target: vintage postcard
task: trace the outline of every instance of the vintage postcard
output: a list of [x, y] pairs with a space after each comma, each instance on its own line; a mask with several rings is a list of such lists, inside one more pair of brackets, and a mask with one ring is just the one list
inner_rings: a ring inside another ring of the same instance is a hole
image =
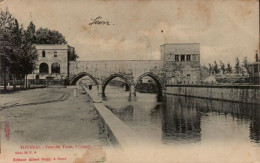
[[98, 162], [111, 163], [141, 163], [214, 162], [260, 162], [260, 80], [259, 37], [259, 0], [135, 0], [131, 1], [115, 0], [110, 1], [104, 0], [0, 0], [0, 54], [1, 58], [0, 89], [0, 163], [36, 162], [67, 163], [94, 163]]

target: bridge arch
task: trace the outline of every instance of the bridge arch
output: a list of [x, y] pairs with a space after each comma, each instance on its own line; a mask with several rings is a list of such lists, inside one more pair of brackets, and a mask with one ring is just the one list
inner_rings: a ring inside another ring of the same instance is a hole
[[148, 76], [154, 80], [157, 85], [158, 91], [158, 99], [159, 101], [162, 96], [163, 87], [163, 83], [159, 77], [151, 72], [147, 72], [143, 74], [138, 77], [135, 83], [135, 87], [136, 87], [138, 83], [143, 77]]
[[70, 85], [75, 85], [76, 84], [78, 80], [85, 76], [88, 76], [89, 77], [93, 80], [96, 85], [98, 85], [98, 81], [90, 74], [86, 72], [82, 72], [73, 77], [70, 81]]
[[130, 83], [127, 79], [127, 78], [122, 75], [123, 74], [116, 73], [111, 75], [105, 79], [102, 85], [102, 93], [104, 97], [105, 95], [105, 89], [108, 83], [115, 78], [118, 77], [125, 81], [129, 88], [131, 88], [131, 84]]

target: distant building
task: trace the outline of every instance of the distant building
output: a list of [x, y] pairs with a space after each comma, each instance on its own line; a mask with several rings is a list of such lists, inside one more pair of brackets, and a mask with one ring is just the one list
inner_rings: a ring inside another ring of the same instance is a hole
[[200, 44], [198, 43], [185, 43], [177, 44], [179, 43], [175, 43], [173, 44], [167, 44], [161, 45], [161, 58], [164, 62], [164, 70], [166, 75], [165, 78], [167, 83], [194, 83], [201, 80], [200, 61]]
[[28, 76], [28, 79], [49, 79], [47, 78], [54, 79], [64, 79], [69, 76], [69, 65], [70, 55], [74, 54], [74, 48], [66, 44], [36, 44], [35, 47], [37, 51], [38, 56], [38, 60], [36, 64], [36, 68], [33, 73]]
[[256, 58], [255, 56], [256, 61], [254, 63], [250, 64], [249, 65], [249, 74], [250, 82], [254, 84], [260, 84], [260, 61], [258, 57], [258, 53], [256, 53]]

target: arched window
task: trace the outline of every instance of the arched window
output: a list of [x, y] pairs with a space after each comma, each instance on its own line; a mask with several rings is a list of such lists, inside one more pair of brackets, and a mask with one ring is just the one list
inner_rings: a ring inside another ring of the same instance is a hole
[[42, 53], [42, 57], [45, 57], [45, 50], [43, 50]]
[[41, 63], [39, 67], [39, 72], [42, 74], [48, 74], [49, 71], [48, 64], [44, 63]]
[[53, 63], [51, 67], [52, 73], [58, 73], [59, 75], [60, 71], [60, 67], [59, 63], [55, 62], [56, 63]]

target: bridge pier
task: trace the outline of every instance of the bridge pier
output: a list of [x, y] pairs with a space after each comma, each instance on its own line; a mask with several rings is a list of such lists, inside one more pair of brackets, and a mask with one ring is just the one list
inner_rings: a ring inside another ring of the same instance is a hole
[[103, 85], [102, 84], [98, 84], [98, 96], [102, 97], [103, 93], [102, 92], [103, 87], [102, 89]]
[[132, 95], [136, 96], [135, 87], [136, 86], [132, 85], [130, 87], [130, 95]]

